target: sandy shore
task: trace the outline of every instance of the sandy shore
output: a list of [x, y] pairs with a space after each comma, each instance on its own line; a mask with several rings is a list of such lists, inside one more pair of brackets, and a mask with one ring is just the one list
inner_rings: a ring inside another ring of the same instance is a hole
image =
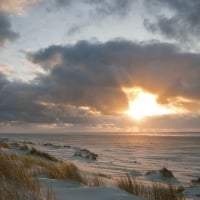
[[[51, 186], [52, 193], [56, 196], [55, 198], [59, 200], [84, 200], [103, 200], [101, 199], [108, 200], [117, 200], [115, 199], [124, 200], [143, 200], [147, 198], [137, 196], [129, 193], [119, 188], [117, 184], [117, 178], [110, 175], [98, 172], [90, 171], [90, 169], [87, 169], [85, 165], [77, 166], [78, 173], [82, 176], [84, 180], [71, 180], [74, 178], [53, 178], [48, 176], [48, 173], [45, 172], [38, 174], [38, 178], [40, 185], [42, 191], [38, 198], [47, 199], [45, 189]], [[82, 148], [78, 147], [72, 147], [68, 145], [63, 146], [59, 144], [45, 143], [41, 144], [37, 144], [32, 141], [21, 141], [14, 142], [13, 140], [2, 138], [0, 145], [0, 153], [4, 155], [17, 155], [23, 157], [30, 157], [34, 159], [41, 160], [48, 163], [48, 165], [59, 165], [59, 163], [67, 162], [73, 162], [78, 160], [90, 163], [94, 162], [98, 159], [98, 155], [87, 149]], [[144, 182], [150, 184], [154, 182], [165, 184], [171, 184], [180, 188], [181, 184], [174, 175], [167, 177], [163, 176], [159, 170], [149, 171], [139, 175], [137, 170], [129, 171], [129, 176]], [[187, 200], [196, 200], [200, 199], [200, 184], [197, 179], [186, 186], [184, 184], [183, 193]], [[56, 149], [60, 148], [64, 149], [67, 152], [73, 154], [73, 159], [67, 160], [56, 155]], [[121, 176], [125, 176], [122, 173]], [[75, 162], [76, 164], [79, 162]], [[178, 171], [178, 165], [177, 168]]]

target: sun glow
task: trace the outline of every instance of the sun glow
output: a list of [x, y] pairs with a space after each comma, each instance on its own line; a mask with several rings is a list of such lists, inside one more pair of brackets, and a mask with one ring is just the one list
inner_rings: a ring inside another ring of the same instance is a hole
[[127, 114], [133, 118], [137, 120], [139, 120], [145, 117], [151, 116], [155, 116], [171, 114], [175, 112], [174, 110], [165, 106], [158, 104], [156, 100], [157, 96], [147, 92], [146, 92], [140, 88], [135, 88], [131, 89], [126, 89], [124, 90], [126, 93], [129, 99], [129, 110], [125, 112]]

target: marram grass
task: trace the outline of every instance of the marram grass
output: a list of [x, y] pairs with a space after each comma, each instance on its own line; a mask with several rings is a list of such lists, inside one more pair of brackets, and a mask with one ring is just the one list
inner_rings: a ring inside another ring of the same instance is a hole
[[78, 169], [74, 164], [65, 162], [50, 162], [44, 159], [37, 158], [30, 155], [23, 155], [9, 154], [0, 152], [0, 200], [57, 200], [53, 192], [52, 187], [47, 187], [46, 195], [42, 197], [43, 189], [40, 185], [38, 179], [41, 173], [44, 173], [51, 178], [60, 179], [67, 179], [74, 180], [80, 182], [84, 181], [79, 173]]
[[178, 188], [175, 186], [162, 184], [160, 183], [154, 183], [148, 184], [141, 181], [138, 181], [132, 178], [128, 175], [127, 176], [122, 178], [117, 181], [118, 187], [124, 190], [137, 196], [145, 197], [149, 199], [156, 200], [185, 200], [185, 198], [182, 192], [179, 192]]

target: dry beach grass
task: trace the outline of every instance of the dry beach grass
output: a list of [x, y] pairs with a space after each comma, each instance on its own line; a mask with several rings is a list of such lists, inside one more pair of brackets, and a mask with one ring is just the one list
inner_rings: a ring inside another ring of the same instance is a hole
[[145, 197], [150, 199], [157, 200], [184, 200], [185, 198], [181, 191], [176, 187], [175, 186], [158, 183], [154, 183], [148, 184], [141, 181], [138, 181], [132, 178], [127, 174], [127, 176], [120, 179], [119, 179], [117, 183], [119, 188], [123, 189], [124, 190], [137, 196]]
[[[31, 156], [31, 154], [25, 155], [10, 154], [2, 152], [0, 152], [0, 200], [28, 200], [26, 199], [33, 200], [56, 200], [52, 187], [43, 188], [42, 189], [38, 179], [41, 174], [46, 174], [49, 178], [58, 179], [67, 179], [74, 180], [79, 182], [83, 182], [82, 178], [79, 173], [77, 168], [73, 163], [47, 161], [47, 160], [34, 157]], [[47, 155], [45, 154], [40, 151], [40, 155]], [[3, 145], [5, 149], [8, 146]], [[46, 195], [42, 195], [44, 192]]]
[[[13, 146], [6, 142], [0, 142], [0, 200], [56, 200], [52, 186], [41, 186], [39, 180], [41, 176], [53, 179], [72, 180], [90, 187], [100, 187], [105, 186], [104, 181], [106, 179], [112, 179], [110, 176], [99, 173], [95, 174], [91, 174], [88, 176], [82, 176], [78, 168], [72, 163], [59, 160], [53, 156], [43, 151], [30, 147], [26, 145], [22, 146], [18, 145], [15, 147], [26, 153], [24, 154], [13, 154], [13, 151], [9, 153], [1, 150], [3, 148], [16, 150]], [[134, 195], [154, 200], [184, 200], [183, 189], [178, 188], [175, 186], [158, 183], [148, 183], [135, 180], [128, 175], [117, 180], [118, 187]], [[163, 177], [174, 177], [171, 171], [163, 167], [159, 172]], [[200, 180], [198, 178], [195, 182]]]
[[21, 199], [19, 200], [28, 199], [33, 200], [37, 198], [38, 197], [40, 193], [40, 189], [38, 179], [31, 175], [31, 173], [24, 164], [22, 160], [17, 156], [15, 155], [9, 155], [0, 153], [0, 161], [1, 159], [0, 166], [0, 180], [1, 178], [0, 187], [0, 199], [2, 200], [6, 199], [7, 200], [16, 200]]
[[33, 155], [34, 155], [44, 158], [48, 160], [54, 161], [58, 161], [58, 159], [51, 155], [43, 151], [37, 149], [33, 147], [32, 148], [29, 153]]

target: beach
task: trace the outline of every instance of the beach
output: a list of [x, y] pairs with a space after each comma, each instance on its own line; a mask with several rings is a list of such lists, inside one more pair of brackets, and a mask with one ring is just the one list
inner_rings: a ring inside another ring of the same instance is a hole
[[[33, 147], [51, 155], [60, 160], [69, 161], [75, 164], [84, 176], [99, 175], [104, 183], [98, 187], [93, 188], [77, 185], [77, 183], [70, 183], [66, 181], [52, 180], [45, 178], [41, 179], [41, 183], [51, 182], [56, 193], [62, 199], [69, 199], [61, 195], [66, 192], [75, 197], [72, 199], [81, 199], [85, 194], [85, 199], [99, 199], [95, 194], [99, 193], [98, 196], [105, 195], [104, 199], [110, 198], [111, 195], [123, 196], [118, 198], [123, 200], [124, 191], [120, 190], [116, 186], [115, 180], [128, 175], [137, 180], [147, 183], [152, 183], [171, 184], [180, 187], [184, 187], [187, 199], [199, 199], [200, 189], [199, 184], [194, 184], [193, 181], [199, 178], [200, 164], [200, 136], [197, 134], [163, 134], [160, 136], [157, 134], [140, 134], [106, 133], [102, 134], [96, 133], [75, 133], [71, 134], [1, 134], [0, 139], [9, 143], [17, 143], [21, 145], [27, 145], [29, 149]], [[169, 178], [163, 177], [158, 171], [164, 168], [168, 169], [173, 173], [173, 177]], [[127, 199], [132, 199], [133, 196], [125, 192]], [[76, 188], [77, 192], [74, 191], [70, 188]], [[19, 151], [15, 149], [14, 151]]]

